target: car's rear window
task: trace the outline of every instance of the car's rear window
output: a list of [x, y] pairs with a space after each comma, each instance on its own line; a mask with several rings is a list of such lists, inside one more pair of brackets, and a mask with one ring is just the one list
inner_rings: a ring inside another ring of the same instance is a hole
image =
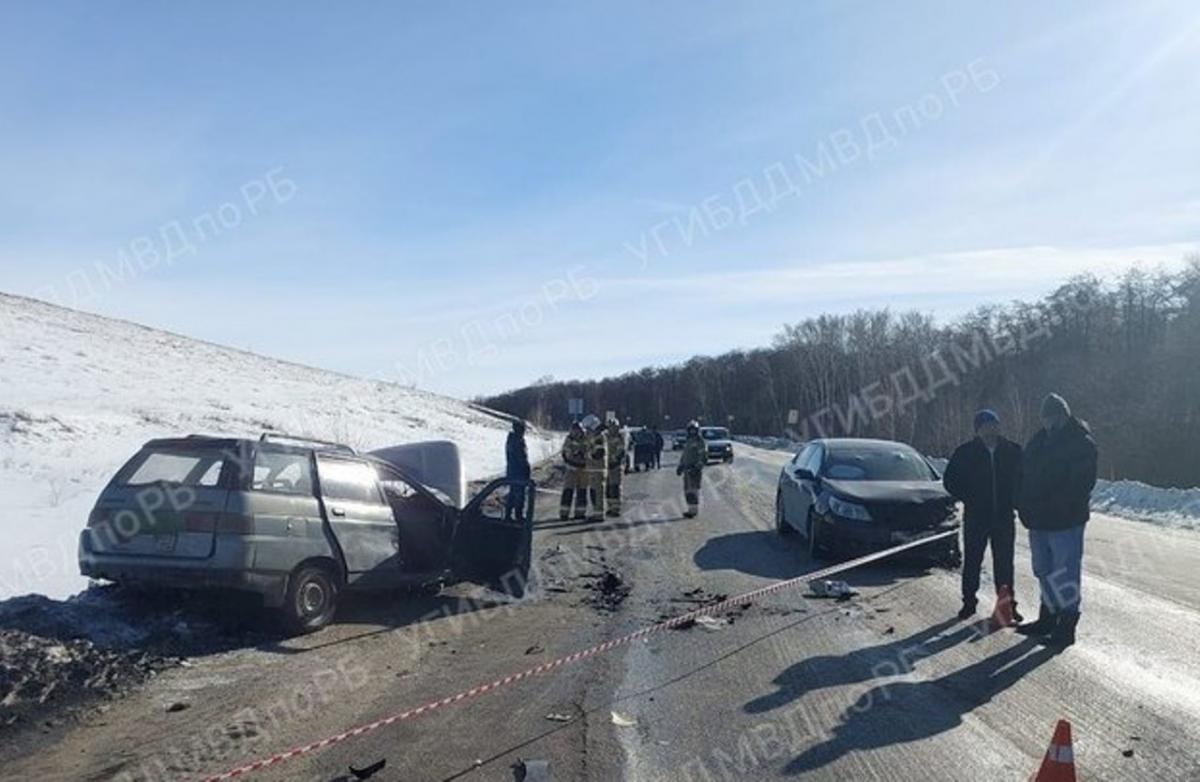
[[205, 449], [192, 451], [177, 451], [159, 450], [143, 451], [126, 470], [122, 484], [131, 486], [166, 483], [190, 486], [217, 486], [224, 463], [224, 453], [218, 450]]
[[897, 481], [911, 481], [934, 480], [934, 476], [929, 466], [916, 451], [905, 448], [858, 447], [844, 446], [829, 451], [822, 472], [825, 477], [836, 480]]

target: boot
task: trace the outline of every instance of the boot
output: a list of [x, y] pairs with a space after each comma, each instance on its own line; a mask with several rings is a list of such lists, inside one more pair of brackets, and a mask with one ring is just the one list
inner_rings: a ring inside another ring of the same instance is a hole
[[1013, 619], [1017, 624], [1024, 622], [1024, 618], [1022, 614], [1018, 611], [1018, 603], [1014, 600], [1011, 605], [1012, 609], [1012, 613]]
[[967, 620], [975, 614], [977, 606], [977, 600], [964, 598], [962, 607], [957, 615], [958, 619], [963, 621]]
[[1035, 636], [1044, 635], [1050, 632], [1056, 626], [1057, 622], [1055, 614], [1044, 602], [1040, 607], [1039, 618], [1033, 622], [1023, 624], [1016, 628], [1017, 633], [1028, 636]]
[[1044, 645], [1055, 648], [1064, 649], [1074, 644], [1076, 636], [1076, 627], [1080, 617], [1079, 612], [1063, 612], [1057, 615], [1057, 622], [1048, 635], [1040, 640]]

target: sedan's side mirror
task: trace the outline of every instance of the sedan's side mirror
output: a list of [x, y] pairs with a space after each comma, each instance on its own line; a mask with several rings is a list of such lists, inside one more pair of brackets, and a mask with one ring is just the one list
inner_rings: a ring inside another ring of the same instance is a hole
[[795, 478], [799, 480], [814, 480], [815, 477], [811, 470], [807, 468], [800, 467], [795, 469], [794, 474]]

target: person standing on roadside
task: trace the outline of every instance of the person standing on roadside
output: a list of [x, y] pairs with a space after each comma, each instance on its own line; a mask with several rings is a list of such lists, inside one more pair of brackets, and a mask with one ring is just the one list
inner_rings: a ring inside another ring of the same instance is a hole
[[[1015, 514], [1016, 495], [1021, 463], [1021, 446], [1002, 436], [999, 416], [991, 409], [977, 411], [974, 420], [975, 437], [959, 446], [950, 458], [943, 477], [945, 489], [964, 505], [963, 527], [962, 608], [957, 616], [964, 621], [975, 613], [982, 564], [986, 548], [991, 544], [993, 579], [998, 598], [1006, 588], [1011, 596], [1014, 583]], [[1014, 596], [1012, 605], [1014, 620], [1021, 621]]]
[[1025, 446], [1018, 500], [1018, 510], [1022, 523], [1028, 528], [1033, 570], [1040, 584], [1041, 608], [1038, 620], [1019, 626], [1018, 633], [1039, 637], [1047, 645], [1063, 648], [1073, 644], [1080, 615], [1081, 577], [1085, 527], [1090, 517], [1090, 496], [1097, 477], [1097, 447], [1087, 424], [1072, 415], [1069, 405], [1061, 395], [1051, 393], [1043, 399], [1040, 410], [1041, 428]]
[[699, 497], [703, 470], [707, 463], [707, 445], [701, 436], [698, 422], [692, 421], [687, 425], [686, 438], [676, 472], [683, 477], [685, 501], [687, 508], [684, 513], [685, 518], [692, 518], [698, 515], [699, 507]]
[[652, 428], [653, 440], [653, 466], [655, 470], [661, 468], [661, 459], [665, 444], [664, 438], [658, 426], [654, 425]]
[[607, 508], [606, 515], [610, 517], [619, 517], [622, 509], [621, 500], [621, 487], [627, 460], [626, 433], [622, 430], [618, 419], [613, 418], [608, 421], [605, 432], [608, 461], [608, 467], [605, 486]]
[[525, 504], [527, 484], [531, 480], [532, 472], [525, 439], [526, 425], [523, 420], [515, 419], [512, 423], [512, 428], [506, 439], [506, 478], [524, 482], [511, 484], [506, 500], [504, 518], [507, 521], [515, 520], [522, 523], [525, 519]]
[[583, 519], [586, 514], [587, 503], [587, 465], [588, 439], [582, 425], [577, 420], [572, 425], [563, 443], [561, 454], [565, 465], [564, 486], [560, 502], [559, 519], [566, 521], [571, 514], [574, 505], [574, 519]]
[[606, 512], [606, 480], [608, 472], [608, 455], [606, 430], [599, 418], [592, 413], [583, 419], [583, 425], [587, 435], [586, 458], [587, 494], [591, 501], [591, 508], [587, 518], [591, 521], [602, 521]]

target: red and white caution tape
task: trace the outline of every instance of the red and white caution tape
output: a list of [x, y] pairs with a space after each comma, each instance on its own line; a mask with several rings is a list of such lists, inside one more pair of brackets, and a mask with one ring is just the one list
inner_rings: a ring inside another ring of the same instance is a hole
[[956, 529], [938, 533], [790, 579], [778, 582], [713, 604], [707, 605], [594, 646], [469, 689], [381, 719], [352, 728], [344, 732], [264, 758], [219, 774], [205, 777], [202, 782], [223, 782], [274, 766], [296, 757], [316, 752], [402, 721], [412, 719], [439, 709], [604, 653], [642, 638], [689, 623], [702, 616], [712, 615], [751, 602], [760, 597], [789, 589], [816, 580], [824, 578], [922, 546], [957, 535]]

